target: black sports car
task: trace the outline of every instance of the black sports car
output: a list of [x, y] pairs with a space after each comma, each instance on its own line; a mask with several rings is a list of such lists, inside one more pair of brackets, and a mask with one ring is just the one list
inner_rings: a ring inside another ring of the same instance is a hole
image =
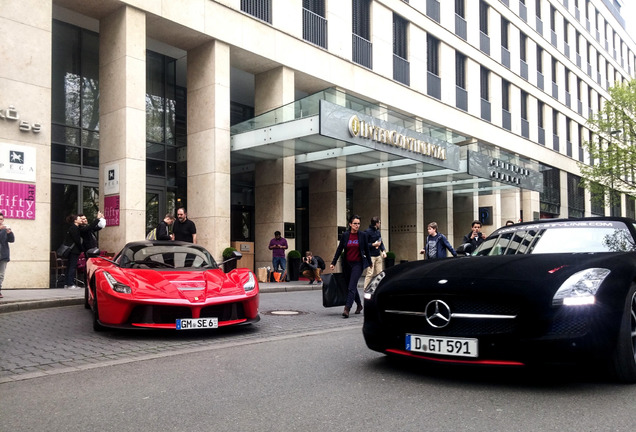
[[470, 256], [411, 262], [392, 267], [379, 274], [365, 289], [364, 321], [363, 332], [368, 347], [380, 352], [446, 363], [519, 366], [552, 363], [588, 363], [609, 366], [609, 370], [618, 381], [636, 383], [636, 221], [624, 218], [599, 218], [549, 220], [522, 223], [497, 229]]

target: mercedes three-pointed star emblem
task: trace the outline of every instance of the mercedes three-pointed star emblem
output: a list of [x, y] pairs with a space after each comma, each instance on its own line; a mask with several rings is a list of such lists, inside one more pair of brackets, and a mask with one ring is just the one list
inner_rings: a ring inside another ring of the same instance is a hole
[[440, 300], [431, 300], [427, 305], [425, 309], [425, 314], [427, 322], [433, 327], [438, 328], [442, 328], [447, 326], [450, 322], [451, 318], [451, 314], [450, 307], [444, 302]]

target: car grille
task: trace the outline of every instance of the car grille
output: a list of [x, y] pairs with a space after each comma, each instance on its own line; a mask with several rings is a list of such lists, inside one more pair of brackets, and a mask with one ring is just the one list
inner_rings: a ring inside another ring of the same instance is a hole
[[244, 319], [245, 315], [244, 308], [242, 303], [232, 303], [228, 304], [224, 304], [211, 306], [201, 309], [201, 316], [206, 318], [211, 317], [218, 317], [220, 322], [224, 321], [228, 321], [240, 319]]
[[[422, 332], [435, 335], [472, 336], [515, 333], [518, 329], [518, 320], [510, 317], [517, 317], [521, 310], [520, 306], [510, 301], [487, 301], [477, 298], [471, 298], [448, 296], [395, 295], [382, 298], [383, 311], [380, 318], [388, 325], [392, 327], [402, 329], [407, 332]], [[424, 313], [427, 305], [431, 300], [441, 300], [448, 304], [453, 314], [469, 314], [482, 317], [452, 318], [447, 326], [440, 328], [433, 327], [427, 321]]]
[[[174, 323], [178, 319], [193, 318], [191, 308], [178, 306], [152, 305], [137, 305], [133, 310], [129, 319], [129, 323], [162, 324]], [[200, 317], [205, 318], [217, 317], [220, 322], [241, 319], [245, 318], [245, 312], [242, 304], [232, 303], [206, 307], [201, 310]]]

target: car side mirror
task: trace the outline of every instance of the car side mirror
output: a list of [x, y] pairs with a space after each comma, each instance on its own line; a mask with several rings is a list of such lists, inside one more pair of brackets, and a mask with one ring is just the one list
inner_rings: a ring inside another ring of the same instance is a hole
[[457, 254], [469, 255], [473, 252], [475, 248], [473, 247], [475, 246], [470, 243], [464, 243], [459, 246], [456, 250]]

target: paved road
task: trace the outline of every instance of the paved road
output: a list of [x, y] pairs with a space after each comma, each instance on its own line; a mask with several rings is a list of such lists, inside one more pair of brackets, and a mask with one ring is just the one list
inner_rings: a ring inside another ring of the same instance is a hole
[[[283, 338], [291, 335], [320, 330], [352, 327], [361, 329], [362, 314], [345, 320], [340, 317], [340, 308], [322, 308], [321, 291], [303, 291], [290, 293], [267, 293], [261, 295], [261, 321], [255, 325], [215, 331], [171, 332], [165, 331], [126, 331], [116, 330], [97, 333], [92, 330], [92, 314], [81, 305], [0, 314], [0, 383], [9, 381], [22, 380], [41, 376], [171, 355], [204, 350], [227, 343], [242, 341], [247, 344], [256, 340], [274, 336]], [[295, 311], [299, 314], [276, 314], [281, 311]]]

